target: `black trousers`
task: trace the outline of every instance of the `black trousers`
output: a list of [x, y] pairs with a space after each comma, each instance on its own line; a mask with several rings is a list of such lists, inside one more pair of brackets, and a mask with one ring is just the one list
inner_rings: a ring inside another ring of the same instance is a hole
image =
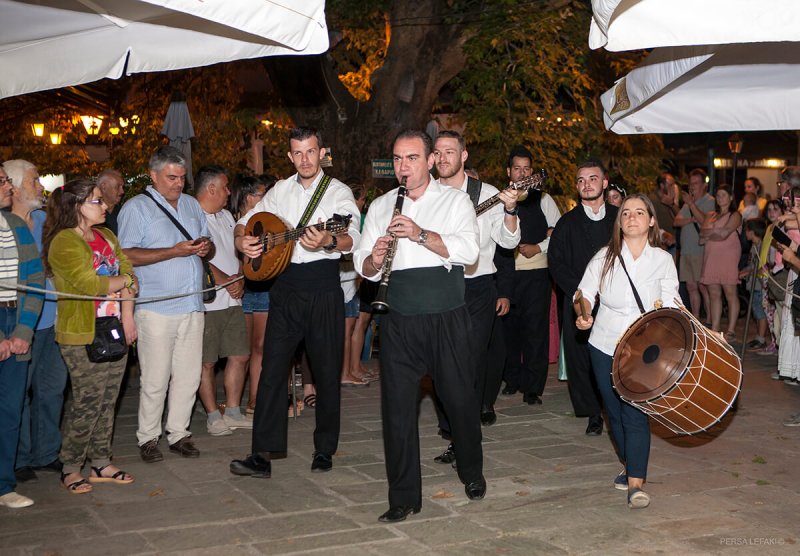
[[315, 411], [316, 425], [314, 436], [315, 450], [332, 456], [337, 450], [340, 426], [340, 376], [343, 358], [344, 326], [344, 302], [342, 289], [337, 282], [336, 287], [327, 290], [306, 292], [273, 288], [270, 293], [270, 314], [265, 336], [263, 363], [257, 392], [252, 441], [252, 453], [286, 452], [288, 419], [287, 405], [288, 373], [297, 347], [304, 338], [309, 362], [313, 373], [317, 396]]
[[[492, 276], [488, 275], [466, 280], [465, 301], [469, 315], [472, 332], [470, 338], [471, 360], [475, 367], [478, 400], [482, 403], [485, 396], [489, 363], [488, 352], [496, 314], [495, 312], [497, 293]], [[445, 411], [437, 394], [435, 394], [434, 401], [439, 423], [439, 427], [444, 437], [451, 438], [450, 425]]]
[[406, 505], [418, 508], [422, 502], [418, 421], [418, 403], [421, 378], [427, 374], [431, 375], [437, 393], [452, 424], [452, 437], [458, 449], [458, 474], [463, 483], [472, 482], [482, 477], [482, 454], [478, 396], [476, 390], [475, 366], [470, 360], [471, 327], [466, 306], [448, 312], [407, 316], [391, 312], [381, 318], [381, 391], [384, 447], [390, 506]]
[[505, 327], [505, 336], [507, 351], [504, 374], [504, 378], [507, 384], [524, 393], [542, 394], [546, 383], [549, 361], [549, 314], [552, 288], [547, 268], [541, 269], [514, 271], [514, 296], [510, 314]]
[[506, 347], [504, 334], [503, 319], [495, 314], [494, 318], [489, 346], [487, 354], [487, 368], [483, 391], [482, 408], [489, 408], [493, 407], [497, 399], [501, 386], [506, 356]]
[[588, 343], [590, 330], [582, 331], [578, 330], [575, 325], [576, 316], [572, 303], [571, 296], [564, 295], [563, 306], [562, 333], [570, 399], [577, 417], [600, 415], [602, 407], [600, 393], [593, 374]]

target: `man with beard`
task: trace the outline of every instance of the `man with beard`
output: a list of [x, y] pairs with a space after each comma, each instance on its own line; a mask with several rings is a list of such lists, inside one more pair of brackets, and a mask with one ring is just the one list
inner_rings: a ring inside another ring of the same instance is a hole
[[[478, 396], [481, 400], [481, 419], [484, 424], [493, 424], [496, 418], [492, 404], [497, 391], [487, 391], [487, 385], [499, 383], [487, 377], [489, 343], [496, 320], [495, 315], [505, 315], [508, 311], [508, 300], [499, 300], [493, 277], [497, 269], [493, 262], [496, 246], [512, 249], [518, 244], [520, 237], [516, 204], [520, 192], [511, 188], [499, 193], [500, 203], [478, 216], [480, 254], [477, 262], [465, 267], [465, 301], [469, 312], [472, 329], [472, 360], [476, 366]], [[440, 184], [452, 187], [468, 194], [474, 206], [498, 194], [497, 188], [465, 175], [464, 164], [468, 157], [463, 137], [457, 132], [446, 130], [438, 135], [433, 153]], [[450, 425], [442, 408], [437, 404], [440, 431], [445, 438], [450, 438]], [[456, 459], [452, 442], [443, 454], [434, 459], [438, 463], [451, 463]]]
[[[523, 402], [531, 405], [542, 403], [541, 397], [546, 382], [549, 362], [549, 316], [552, 288], [548, 272], [548, 247], [552, 230], [560, 218], [560, 212], [551, 196], [540, 190], [530, 190], [525, 200], [518, 203], [521, 234], [520, 242], [514, 256], [514, 287], [510, 313], [504, 327], [507, 351], [504, 375], [506, 386], [502, 394], [511, 395], [518, 391], [523, 392]], [[532, 175], [532, 153], [522, 145], [513, 148], [508, 159], [507, 173], [511, 182], [518, 182]]]
[[[383, 522], [399, 522], [420, 511], [422, 500], [419, 436], [417, 425], [420, 381], [425, 374], [430, 374], [451, 424], [454, 443], [458, 448], [458, 474], [469, 500], [482, 499], [487, 491], [484, 477], [478, 402], [475, 386], [475, 368], [469, 346], [472, 337], [469, 313], [464, 301], [464, 268], [479, 259], [478, 226], [474, 209], [467, 196], [453, 188], [440, 185], [428, 174], [434, 163], [431, 138], [422, 131], [406, 130], [397, 135], [393, 145], [394, 172], [399, 180], [405, 179], [407, 197], [400, 197], [396, 188], [372, 202], [365, 221], [361, 245], [354, 253], [355, 268], [365, 279], [379, 281], [390, 242], [397, 241], [392, 261], [391, 283], [387, 291], [388, 314], [381, 317], [381, 395], [385, 459], [389, 491], [389, 510], [378, 518]], [[403, 211], [395, 214], [399, 203]]]
[[576, 417], [589, 417], [586, 435], [601, 435], [603, 429], [602, 406], [598, 389], [592, 378], [592, 370], [588, 347], [589, 331], [578, 331], [575, 325], [576, 317], [572, 303], [572, 296], [577, 289], [587, 265], [596, 252], [609, 242], [612, 228], [618, 209], [604, 202], [604, 192], [608, 185], [607, 175], [602, 163], [596, 160], [588, 160], [577, 168], [577, 190], [581, 203], [563, 216], [556, 226], [551, 236], [549, 254], [550, 272], [559, 288], [564, 292], [563, 307], [562, 332], [566, 362], [569, 392]]
[[262, 245], [258, 237], [245, 235], [245, 224], [258, 212], [273, 213], [294, 228], [306, 212], [313, 209], [307, 220], [309, 225], [324, 221], [336, 215], [353, 215], [347, 233], [334, 237], [330, 231], [308, 227], [293, 249], [289, 266], [275, 281], [270, 290], [270, 314], [264, 342], [263, 364], [258, 386], [252, 436], [252, 451], [246, 458], [230, 462], [230, 473], [261, 478], [271, 477], [271, 455], [287, 452], [287, 382], [291, 361], [300, 342], [304, 340], [317, 392], [312, 472], [326, 472], [332, 469], [332, 458], [337, 449], [340, 425], [340, 375], [342, 367], [344, 342], [344, 299], [339, 277], [339, 260], [344, 252], [349, 254], [360, 238], [358, 218], [359, 213], [351, 188], [326, 174], [320, 168], [326, 152], [319, 131], [307, 126], [290, 130], [288, 156], [298, 171], [294, 176], [276, 183], [254, 207], [238, 221], [234, 230], [235, 248], [251, 258], [262, 256]]

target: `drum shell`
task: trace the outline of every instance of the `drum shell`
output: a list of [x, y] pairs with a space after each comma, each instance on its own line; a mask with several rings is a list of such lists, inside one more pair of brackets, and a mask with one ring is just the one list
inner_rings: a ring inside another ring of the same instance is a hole
[[659, 309], [644, 314], [628, 328], [616, 347], [612, 368], [612, 383], [623, 400], [637, 407], [674, 432], [680, 434], [692, 434], [704, 431], [718, 422], [730, 408], [739, 392], [742, 377], [741, 362], [734, 350], [683, 309]]

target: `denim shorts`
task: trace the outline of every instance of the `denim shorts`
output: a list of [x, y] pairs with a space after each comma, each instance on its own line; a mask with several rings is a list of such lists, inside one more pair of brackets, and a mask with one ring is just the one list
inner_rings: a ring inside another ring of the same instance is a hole
[[345, 312], [345, 318], [355, 318], [359, 316], [360, 301], [357, 293], [350, 301], [345, 303], [344, 314]]
[[767, 317], [762, 304], [763, 294], [763, 290], [757, 289], [752, 292], [752, 310], [753, 318], [757, 320], [763, 320], [767, 318]]
[[242, 309], [245, 314], [250, 314], [260, 312], [269, 312], [269, 291], [255, 292], [246, 289], [242, 299]]

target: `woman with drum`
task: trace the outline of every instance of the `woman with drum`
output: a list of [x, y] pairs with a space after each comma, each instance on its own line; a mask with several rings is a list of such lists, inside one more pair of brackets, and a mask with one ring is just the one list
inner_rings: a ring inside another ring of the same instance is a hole
[[[639, 409], [622, 401], [613, 389], [611, 380], [612, 358], [618, 340], [632, 323], [643, 313], [661, 305], [675, 307], [678, 299], [678, 276], [672, 257], [660, 247], [660, 231], [656, 221], [654, 208], [649, 198], [641, 194], [632, 194], [624, 200], [616, 218], [609, 244], [600, 250], [589, 263], [576, 293], [576, 301], [583, 305], [576, 322], [577, 329], [585, 330], [592, 329], [589, 341], [590, 354], [594, 373], [608, 415], [610, 430], [619, 458], [626, 467], [613, 481], [615, 488], [628, 491], [627, 501], [630, 508], [643, 508], [649, 505], [650, 497], [643, 489], [647, 474], [650, 445], [650, 431], [648, 417]], [[592, 309], [599, 295], [599, 308], [595, 318], [591, 317]]]

